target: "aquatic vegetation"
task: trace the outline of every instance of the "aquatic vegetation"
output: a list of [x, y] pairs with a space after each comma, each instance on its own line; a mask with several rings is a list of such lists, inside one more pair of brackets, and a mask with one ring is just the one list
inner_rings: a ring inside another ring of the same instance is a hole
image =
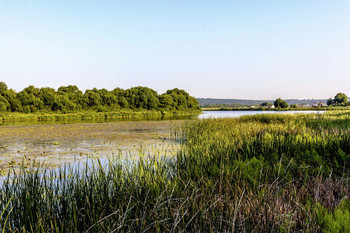
[[3, 182], [0, 194], [0, 229], [22, 232], [61, 232], [65, 231], [90, 232], [176, 232], [180, 231], [205, 232], [226, 232], [230, 231], [263, 232], [289, 232], [300, 231], [305, 232], [332, 231], [345, 232], [349, 229], [350, 163], [350, 134], [349, 119], [350, 111], [326, 113], [322, 115], [262, 115], [248, 116], [235, 119], [213, 119], [190, 121], [184, 127], [172, 127], [172, 138], [181, 145], [175, 156], [151, 156], [156, 152], [146, 151], [140, 146], [139, 159], [130, 159], [121, 154], [108, 160], [97, 160], [89, 166], [82, 168], [65, 167], [54, 170], [35, 170], [29, 173], [22, 170], [22, 174], [14, 174]]
[[[6, 171], [10, 168], [18, 169], [24, 158], [27, 160], [35, 159], [38, 161], [45, 162], [45, 166], [58, 165], [69, 162], [74, 162], [79, 159], [82, 155], [91, 154], [108, 157], [114, 153], [119, 153], [119, 148], [128, 151], [135, 144], [135, 148], [132, 153], [137, 154], [137, 148], [140, 143], [151, 146], [154, 144], [162, 143], [170, 146], [175, 143], [171, 140], [170, 127], [181, 124], [182, 121], [171, 120], [173, 121], [132, 121], [96, 123], [55, 124], [31, 125], [1, 126], [0, 131], [1, 135], [0, 140], [0, 144], [4, 145], [0, 150], [0, 167]], [[17, 163], [8, 166], [11, 160]], [[165, 143], [161, 142], [166, 139]]]
[[95, 123], [121, 121], [135, 121], [156, 120], [187, 119], [200, 114], [201, 110], [181, 111], [175, 110], [171, 111], [151, 110], [127, 110], [123, 110], [103, 112], [85, 111], [69, 113], [50, 113], [45, 112], [41, 113], [38, 112], [34, 113], [0, 112], [0, 125], [11, 125], [42, 124], [55, 122], [58, 123], [80, 123], [84, 122], [91, 123]]

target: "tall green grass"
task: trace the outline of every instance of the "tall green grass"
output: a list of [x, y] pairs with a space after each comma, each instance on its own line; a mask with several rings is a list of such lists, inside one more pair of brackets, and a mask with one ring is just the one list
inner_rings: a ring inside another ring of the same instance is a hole
[[350, 225], [350, 185], [349, 181], [350, 161], [350, 132], [349, 111], [327, 113], [320, 115], [261, 115], [247, 116], [235, 119], [213, 119], [192, 121], [180, 129], [174, 129], [173, 136], [183, 145], [175, 157], [164, 157], [141, 156], [139, 160], [132, 162], [119, 157], [109, 160], [108, 166], [97, 160], [92, 168], [87, 166], [81, 169], [67, 167], [57, 170], [40, 170], [14, 175], [3, 182], [0, 194], [0, 229], [4, 231], [31, 232], [177, 232], [181, 231], [198, 232], [227, 232], [231, 231], [248, 232], [286, 232], [303, 231], [348, 232]]
[[140, 111], [123, 110], [114, 112], [113, 111], [107, 112], [93, 112], [91, 111], [67, 113], [64, 114], [60, 113], [27, 113], [29, 114], [21, 113], [0, 113], [0, 125], [3, 124], [23, 123], [44, 122], [66, 122], [89, 121], [95, 121], [118, 120], [131, 120], [154, 119], [166, 119], [186, 117], [195, 116], [201, 113], [197, 110], [191, 111], [165, 111], [139, 110]]

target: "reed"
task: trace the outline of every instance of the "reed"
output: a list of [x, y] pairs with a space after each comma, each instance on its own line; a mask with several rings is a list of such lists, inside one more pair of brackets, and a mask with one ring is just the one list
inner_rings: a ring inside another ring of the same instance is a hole
[[119, 120], [127, 119], [128, 120], [164, 119], [162, 118], [169, 119], [176, 117], [195, 116], [200, 114], [201, 111], [197, 110], [189, 111], [170, 111], [158, 110], [160, 111], [152, 110], [120, 110], [118, 111], [101, 112], [89, 111], [82, 112], [62, 113], [30, 113], [26, 114], [22, 113], [0, 113], [0, 124], [26, 123], [47, 122], [66, 122], [89, 121]]

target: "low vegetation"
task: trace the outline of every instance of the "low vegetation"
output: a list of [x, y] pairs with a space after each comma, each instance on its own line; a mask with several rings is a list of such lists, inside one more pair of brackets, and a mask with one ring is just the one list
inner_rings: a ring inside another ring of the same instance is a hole
[[57, 112], [47, 113], [0, 113], [0, 125], [15, 124], [24, 124], [40, 122], [57, 122], [61, 123], [90, 122], [104, 122], [108, 121], [131, 120], [146, 120], [177, 119], [192, 117], [198, 115], [202, 111], [196, 110], [179, 111], [177, 110], [170, 111], [162, 110], [159, 111], [155, 110], [129, 110], [122, 109], [124, 110], [101, 112], [89, 111], [69, 113], [62, 114]]
[[182, 231], [201, 232], [226, 232], [230, 231], [249, 232], [292, 232], [296, 231], [309, 232], [350, 232], [350, 176], [350, 111], [336, 111], [323, 114], [301, 114], [295, 115], [271, 114], [246, 116], [234, 119], [212, 119], [191, 121], [181, 129], [174, 130], [173, 135], [182, 147], [175, 157], [154, 157], [141, 154], [140, 159], [134, 162], [117, 157], [110, 160], [108, 166], [98, 161], [91, 167], [76, 169], [66, 167], [59, 170], [49, 170], [18, 174], [8, 178], [3, 182], [0, 194], [0, 229], [6, 231], [29, 232], [174, 232]]

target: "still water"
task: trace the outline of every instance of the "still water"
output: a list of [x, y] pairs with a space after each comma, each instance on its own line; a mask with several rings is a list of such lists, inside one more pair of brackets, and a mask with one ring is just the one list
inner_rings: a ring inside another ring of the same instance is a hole
[[324, 111], [203, 111], [198, 117], [199, 119], [216, 118], [217, 118], [238, 117], [246, 115], [266, 114], [303, 114], [301, 113], [308, 114], [308, 113], [319, 114], [326, 112]]

